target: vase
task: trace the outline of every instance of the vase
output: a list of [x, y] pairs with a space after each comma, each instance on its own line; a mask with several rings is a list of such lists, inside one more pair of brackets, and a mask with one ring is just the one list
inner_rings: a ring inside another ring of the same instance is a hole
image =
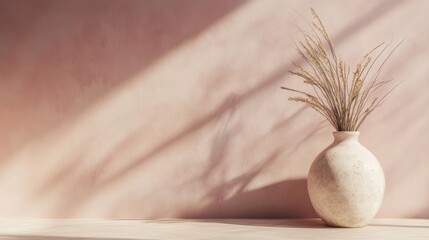
[[319, 216], [328, 226], [341, 227], [363, 227], [370, 223], [378, 211], [383, 198], [385, 186], [385, 180], [383, 171], [377, 159], [370, 151], [360, 144], [358, 140], [359, 132], [341, 132], [334, 132], [334, 141], [316, 157], [310, 168], [308, 175], [307, 184], [310, 200], [316, 212]]

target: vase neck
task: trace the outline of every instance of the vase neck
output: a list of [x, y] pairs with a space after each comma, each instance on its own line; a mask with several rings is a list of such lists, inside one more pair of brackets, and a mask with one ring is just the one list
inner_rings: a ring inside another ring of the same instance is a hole
[[360, 133], [356, 131], [339, 131], [337, 132], [333, 132], [334, 140], [335, 142], [350, 141], [357, 141]]

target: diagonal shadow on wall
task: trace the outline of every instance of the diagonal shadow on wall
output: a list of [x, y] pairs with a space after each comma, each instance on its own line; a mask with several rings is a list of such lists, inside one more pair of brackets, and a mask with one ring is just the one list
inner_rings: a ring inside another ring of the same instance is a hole
[[[46, 0], [25, 3], [14, 1], [0, 1], [0, 53], [0, 70], [2, 74], [2, 87], [0, 91], [1, 100], [0, 119], [3, 136], [16, 135], [17, 129], [10, 126], [19, 126], [23, 134], [18, 147], [24, 146], [28, 143], [38, 141], [50, 132], [72, 123], [76, 118], [123, 84], [127, 83], [135, 74], [143, 71], [165, 55], [202, 32], [222, 18], [226, 16], [243, 4], [243, 0], [224, 1], [220, 4], [216, 2], [207, 0], [200, 1], [184, 0], [168, 2], [150, 0], [146, 1], [127, 0], [123, 1], [80, 1], [62, 2]], [[62, 184], [73, 173], [78, 171], [79, 161], [86, 153], [83, 151], [71, 157], [77, 161], [69, 161], [51, 177], [43, 188], [48, 190]], [[39, 105], [47, 105], [58, 115], [49, 120], [49, 113], [40, 121], [37, 117], [40, 113]], [[108, 155], [113, 156], [116, 150], [134, 139], [135, 135], [130, 135], [127, 139], [111, 149]], [[88, 133], [85, 140], [90, 142], [97, 137]], [[1, 145], [0, 149], [9, 144], [10, 138], [5, 137], [0, 140], [8, 142]], [[2, 154], [0, 164], [5, 163], [9, 158]], [[20, 151], [11, 147], [9, 154]]]
[[[182, 139], [185, 138], [209, 123], [219, 118], [223, 114], [232, 108], [236, 108], [243, 104], [251, 98], [256, 96], [269, 88], [275, 88], [293, 66], [289, 65], [275, 72], [255, 87], [244, 93], [235, 97], [234, 101], [227, 100], [216, 109], [207, 115], [190, 124], [176, 135], [171, 137], [171, 138], [150, 151], [149, 153], [125, 167], [110, 179], [100, 185], [100, 187], [134, 170], [138, 169], [138, 167], [146, 161]], [[395, 1], [385, 1], [383, 2], [366, 16], [360, 18], [349, 26], [347, 26], [339, 33], [333, 37], [333, 41], [338, 45], [350, 38], [352, 34], [358, 31], [388, 12], [399, 5], [402, 1], [397, 0]], [[297, 58], [295, 62], [301, 62]]]
[[[191, 135], [208, 124], [218, 119], [232, 108], [236, 108], [253, 97], [268, 89], [276, 87], [280, 82], [287, 72], [292, 66], [286, 66], [270, 75], [255, 87], [244, 93], [238, 96], [232, 101], [229, 99], [225, 100], [220, 106], [210, 113], [191, 123], [176, 135], [172, 136], [166, 141], [152, 149], [150, 152], [134, 160], [129, 164], [125, 166], [120, 170], [116, 172], [113, 176], [98, 183], [94, 187], [94, 191], [89, 195], [81, 197], [77, 199], [71, 199], [67, 207], [71, 211], [80, 204], [90, 199], [94, 195], [98, 193], [111, 183], [115, 181], [119, 181], [124, 177], [134, 172], [143, 166], [145, 162], [149, 160], [158, 154]], [[363, 28], [395, 7], [399, 5], [400, 1], [385, 1], [372, 11], [365, 17], [360, 18], [342, 31], [334, 36], [333, 40], [338, 44], [340, 44], [345, 41], [355, 32]], [[298, 184], [298, 182], [292, 182], [290, 183], [285, 183], [285, 185], [289, 185], [289, 189], [295, 189], [289, 184]], [[238, 195], [236, 199], [242, 199]]]
[[[133, 77], [136, 73], [141, 73], [163, 56], [183, 43], [199, 34], [218, 20], [227, 15], [243, 4], [243, 0], [224, 1], [220, 4], [211, 0], [195, 1], [190, 0], [166, 1], [147, 0], [143, 1], [130, 0], [120, 1], [104, 0], [86, 1], [58, 1], [48, 0], [24, 2], [6, 0], [0, 2], [0, 67], [2, 86], [0, 90], [0, 130], [5, 137], [0, 139], [1, 164], [8, 159], [7, 155], [17, 151], [26, 144], [38, 140], [53, 130], [69, 125], [85, 111]], [[15, 144], [10, 140], [15, 138], [19, 144]]]

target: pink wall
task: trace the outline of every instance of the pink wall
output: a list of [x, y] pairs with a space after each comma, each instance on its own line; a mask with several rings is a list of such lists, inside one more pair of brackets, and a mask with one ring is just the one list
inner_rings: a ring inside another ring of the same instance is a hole
[[324, 20], [341, 56], [353, 64], [361, 54], [382, 41], [406, 41], [387, 64], [382, 76], [403, 82], [383, 106], [361, 127], [361, 142], [378, 157], [385, 171], [387, 183], [386, 195], [378, 217], [429, 217], [429, 135], [425, 134], [429, 128], [428, 42], [429, 2], [423, 0], [409, 1], [297, 1], [177, 1], [0, 1], [0, 217], [107, 217], [130, 218], [185, 217], [305, 217], [314, 216], [306, 191], [306, 174], [312, 160], [332, 139], [332, 128], [311, 110], [287, 101], [289, 94], [279, 89], [281, 85], [298, 86], [299, 82], [287, 72], [291, 67], [290, 62], [299, 58], [293, 50], [291, 38], [299, 39], [296, 25], [306, 25], [298, 12], [310, 18], [309, 7], [314, 7]]

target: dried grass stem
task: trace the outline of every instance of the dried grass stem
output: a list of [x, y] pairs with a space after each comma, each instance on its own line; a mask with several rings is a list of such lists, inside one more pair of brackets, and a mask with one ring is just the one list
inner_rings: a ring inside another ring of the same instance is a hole
[[[300, 30], [303, 35], [305, 40], [295, 43], [295, 49], [308, 65], [305, 69], [301, 64], [293, 63], [297, 70], [289, 72], [292, 74], [302, 78], [304, 83], [310, 85], [313, 90], [312, 94], [302, 91], [286, 87], [281, 88], [300, 94], [300, 96], [288, 98], [292, 101], [304, 103], [318, 112], [322, 115], [334, 126], [337, 131], [357, 131], [369, 114], [382, 104], [388, 94], [395, 89], [397, 85], [391, 89], [381, 97], [377, 97], [373, 98], [373, 94], [379, 89], [390, 82], [392, 80], [382, 81], [378, 81], [379, 75], [383, 66], [402, 42], [396, 45], [383, 59], [380, 64], [377, 64], [384, 54], [391, 44], [383, 42], [364, 55], [360, 63], [355, 66], [354, 71], [350, 74], [350, 66], [340, 59], [338, 59], [334, 49], [334, 45], [329, 36], [321, 20], [315, 11], [311, 9], [314, 20], [311, 26], [313, 33], [309, 33], [301, 29]], [[373, 69], [378, 65], [377, 69]]]

